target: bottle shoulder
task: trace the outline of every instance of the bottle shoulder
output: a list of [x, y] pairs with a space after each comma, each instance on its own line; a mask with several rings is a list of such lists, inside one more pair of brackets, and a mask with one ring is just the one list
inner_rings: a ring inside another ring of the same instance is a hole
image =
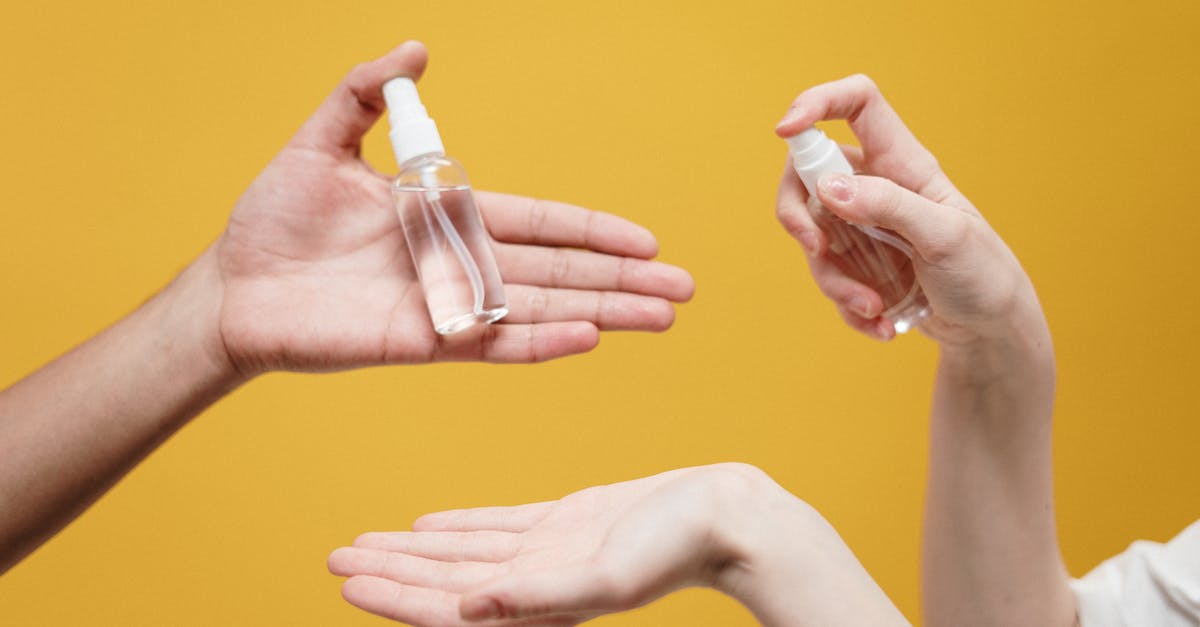
[[393, 182], [393, 189], [460, 189], [469, 188], [469, 183], [465, 167], [457, 160], [444, 154], [431, 153], [415, 157], [402, 164], [399, 172]]

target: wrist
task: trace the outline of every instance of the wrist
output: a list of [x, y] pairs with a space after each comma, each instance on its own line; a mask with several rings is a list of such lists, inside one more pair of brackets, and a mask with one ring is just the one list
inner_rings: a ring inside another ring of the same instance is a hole
[[250, 377], [238, 369], [230, 356], [222, 338], [220, 323], [223, 290], [215, 245], [211, 245], [145, 306], [147, 313], [154, 321], [155, 334], [154, 341], [171, 362], [187, 370], [189, 379], [201, 390], [211, 389], [221, 395], [247, 381]]
[[713, 529], [713, 536], [724, 551], [713, 587], [739, 601], [766, 627], [802, 627], [833, 624], [855, 626], [909, 625], [862, 566], [832, 526], [812, 507], [788, 492], [755, 467], [736, 465], [745, 478], [742, 484], [723, 491]]
[[939, 342], [939, 370], [941, 375], [957, 385], [986, 386], [1001, 380], [1016, 378], [1053, 384], [1055, 367], [1053, 346], [1048, 326], [1039, 306], [1035, 300], [1031, 306], [1007, 318], [1002, 326], [985, 336], [978, 337], [969, 342]]
[[811, 506], [787, 492], [765, 473], [750, 465], [730, 464], [736, 480], [727, 482], [718, 494], [712, 535], [719, 550], [713, 561], [719, 565], [711, 587], [739, 601], [755, 614], [764, 625], [779, 625], [779, 602], [789, 588], [803, 587], [809, 574], [812, 547], [823, 545], [827, 536], [837, 534]]

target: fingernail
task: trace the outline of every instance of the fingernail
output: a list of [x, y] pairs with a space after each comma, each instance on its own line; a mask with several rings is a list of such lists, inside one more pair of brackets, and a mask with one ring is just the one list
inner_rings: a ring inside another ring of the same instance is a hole
[[893, 324], [886, 320], [880, 320], [877, 324], [876, 330], [877, 338], [878, 339], [883, 342], [889, 342], [894, 336], [895, 330]]
[[816, 257], [818, 250], [818, 241], [816, 235], [811, 232], [803, 232], [798, 237], [800, 242], [810, 257]]
[[863, 295], [859, 295], [852, 298], [850, 305], [851, 310], [858, 315], [864, 318], [873, 318], [874, 316], [871, 311], [871, 302], [869, 298]]
[[857, 184], [854, 178], [848, 175], [839, 173], [826, 173], [821, 176], [818, 181], [818, 189], [822, 195], [832, 199], [840, 203], [847, 203], [854, 199]]
[[777, 130], [794, 122], [805, 116], [805, 112], [803, 109], [794, 107], [789, 109], [781, 121], [776, 126]]
[[460, 616], [468, 620], [481, 620], [493, 618], [500, 618], [504, 616], [504, 609], [499, 600], [485, 596], [464, 598], [460, 607]]

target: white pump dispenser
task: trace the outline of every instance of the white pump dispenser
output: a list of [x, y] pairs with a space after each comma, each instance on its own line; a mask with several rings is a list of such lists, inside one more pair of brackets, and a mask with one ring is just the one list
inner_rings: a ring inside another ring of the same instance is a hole
[[419, 97], [415, 84], [411, 78], [401, 77], [386, 82], [383, 87], [383, 93], [388, 109], [388, 117], [391, 130], [389, 135], [398, 164], [402, 164], [412, 158], [426, 154], [446, 154], [435, 121], [429, 117]]
[[928, 304], [916, 280], [912, 259], [914, 252], [909, 243], [893, 232], [869, 226], [850, 225], [826, 209], [817, 198], [817, 181], [823, 173], [855, 174], [852, 167], [837, 144], [815, 126], [787, 139], [795, 171], [809, 193], [809, 212], [828, 240], [829, 257], [845, 274], [876, 291], [882, 297], [884, 310], [881, 315], [892, 323], [896, 333], [903, 333], [915, 326], [928, 314]]

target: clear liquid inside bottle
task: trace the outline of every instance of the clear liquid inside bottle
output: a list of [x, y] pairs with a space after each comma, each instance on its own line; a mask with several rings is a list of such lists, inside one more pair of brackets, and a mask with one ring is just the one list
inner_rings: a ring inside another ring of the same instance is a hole
[[873, 289], [881, 296], [883, 304], [882, 316], [891, 322], [897, 334], [905, 333], [918, 324], [928, 313], [928, 302], [917, 282], [910, 249], [898, 234], [879, 229], [880, 234], [909, 249], [908, 252], [868, 234], [859, 228], [846, 222], [829, 211], [814, 197], [809, 198], [808, 209], [814, 221], [826, 236], [828, 243], [827, 257], [847, 276]]
[[425, 299], [435, 330], [441, 334], [457, 333], [477, 324], [494, 322], [508, 313], [502, 282], [492, 249], [491, 239], [484, 225], [462, 168], [453, 160], [440, 155], [426, 155], [406, 164], [391, 188], [408, 246], [420, 279]]

